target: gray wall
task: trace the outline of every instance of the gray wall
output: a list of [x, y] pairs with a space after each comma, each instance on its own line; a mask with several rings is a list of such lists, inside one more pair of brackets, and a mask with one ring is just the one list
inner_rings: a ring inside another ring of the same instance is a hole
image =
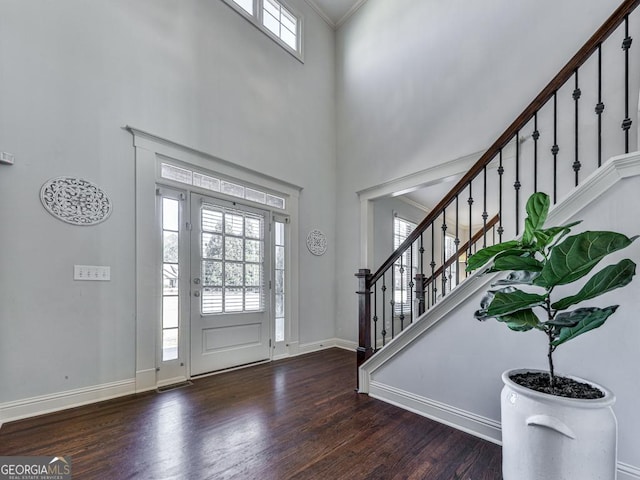
[[[15, 153], [16, 165], [0, 169], [0, 403], [24, 398], [133, 378], [135, 366], [134, 152], [131, 135], [120, 128], [127, 124], [302, 187], [299, 230], [303, 239], [312, 227], [326, 232], [331, 246], [335, 243], [335, 144], [334, 31], [302, 0], [289, 1], [304, 16], [306, 61], [303, 65], [220, 0], [29, 0], [6, 0], [0, 3], [0, 151]], [[115, 210], [108, 221], [95, 227], [72, 227], [53, 218], [40, 206], [39, 189], [47, 179], [63, 175], [82, 177], [95, 182], [111, 196]], [[319, 259], [301, 249], [299, 264], [304, 279], [300, 287], [300, 343], [334, 337], [333, 315], [326, 315], [326, 306], [334, 304], [335, 293], [332, 283], [336, 251], [332, 248]], [[73, 282], [73, 264], [111, 265], [112, 282]]]

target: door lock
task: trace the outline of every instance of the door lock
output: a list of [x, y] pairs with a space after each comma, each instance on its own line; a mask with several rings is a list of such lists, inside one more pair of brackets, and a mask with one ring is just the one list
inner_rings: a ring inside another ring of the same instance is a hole
[[197, 285], [200, 284], [201, 281], [200, 278], [194, 278], [193, 281], [193, 283]]

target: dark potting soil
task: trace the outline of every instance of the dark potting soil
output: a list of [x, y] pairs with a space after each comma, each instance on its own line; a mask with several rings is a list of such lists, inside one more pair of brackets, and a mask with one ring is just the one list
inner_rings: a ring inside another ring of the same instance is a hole
[[563, 397], [578, 399], [596, 399], [604, 397], [604, 392], [594, 386], [564, 377], [556, 376], [554, 388], [550, 386], [550, 378], [548, 373], [540, 372], [528, 372], [510, 375], [510, 379], [519, 385], [540, 392]]

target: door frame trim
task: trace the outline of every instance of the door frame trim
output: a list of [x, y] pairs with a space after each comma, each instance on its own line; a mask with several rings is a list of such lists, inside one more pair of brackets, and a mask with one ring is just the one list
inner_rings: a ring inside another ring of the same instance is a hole
[[[286, 209], [278, 212], [288, 215], [294, 228], [290, 228], [289, 248], [287, 258], [289, 267], [290, 293], [285, 302], [290, 313], [286, 353], [291, 356], [299, 354], [299, 227], [299, 201], [302, 187], [263, 173], [242, 166], [130, 126], [122, 127], [132, 134], [135, 153], [135, 196], [136, 222], [135, 231], [136, 283], [136, 393], [157, 388], [157, 375], [149, 375], [157, 369], [157, 342], [160, 313], [157, 300], [161, 294], [160, 283], [156, 277], [157, 258], [156, 249], [148, 247], [155, 244], [157, 231], [155, 210], [156, 200], [155, 190], [159, 183], [171, 187], [208, 194], [200, 189], [164, 179], [160, 181], [159, 166], [162, 161], [174, 161], [251, 185], [261, 186], [286, 197]], [[185, 378], [189, 370], [185, 368]], [[238, 199], [229, 198], [239, 203]]]

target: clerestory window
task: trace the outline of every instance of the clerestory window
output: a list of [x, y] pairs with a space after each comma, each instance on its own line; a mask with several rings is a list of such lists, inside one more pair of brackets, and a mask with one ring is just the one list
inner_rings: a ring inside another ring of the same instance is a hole
[[302, 60], [302, 18], [291, 9], [279, 0], [223, 0], [232, 7], [291, 54]]

